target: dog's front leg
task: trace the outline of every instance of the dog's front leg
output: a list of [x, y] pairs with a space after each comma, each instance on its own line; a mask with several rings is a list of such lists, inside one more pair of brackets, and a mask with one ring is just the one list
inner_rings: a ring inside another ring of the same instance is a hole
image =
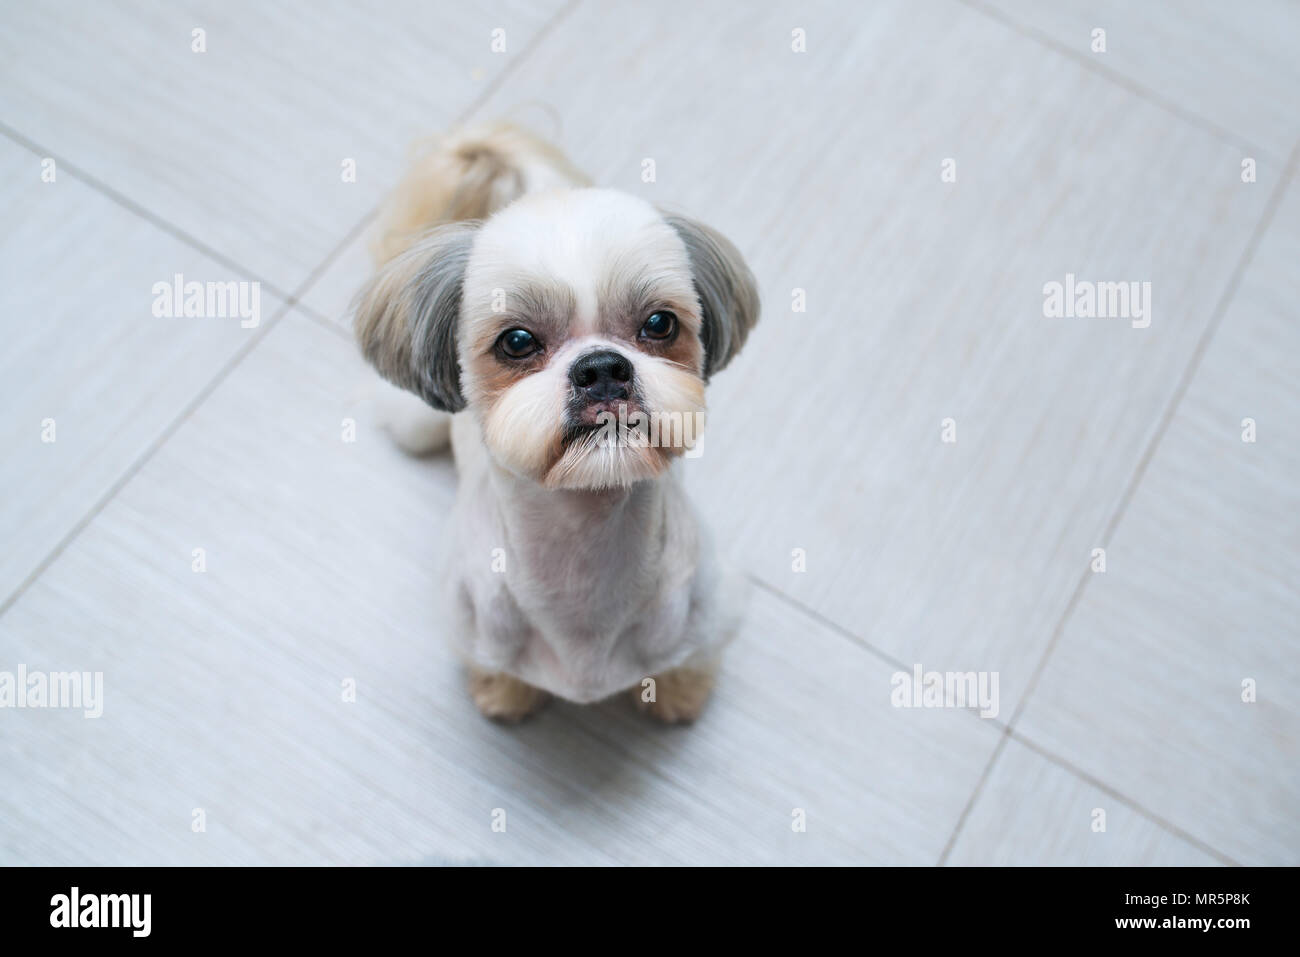
[[689, 661], [682, 666], [649, 678], [633, 689], [639, 708], [657, 720], [668, 724], [692, 722], [698, 718], [706, 703], [714, 686], [718, 664], [716, 659]]
[[544, 691], [502, 672], [489, 672], [470, 666], [469, 671], [469, 688], [471, 696], [482, 714], [491, 719], [507, 723], [517, 723], [540, 709], [549, 700], [549, 695]]

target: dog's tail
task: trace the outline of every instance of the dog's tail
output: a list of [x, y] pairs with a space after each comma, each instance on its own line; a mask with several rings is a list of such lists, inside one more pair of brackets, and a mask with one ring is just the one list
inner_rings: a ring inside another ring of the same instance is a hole
[[[554, 188], [588, 186], [591, 182], [554, 146], [519, 127], [504, 122], [450, 132], [416, 145], [417, 159], [383, 205], [371, 252], [376, 267], [382, 266], [415, 244], [428, 230], [441, 224], [486, 218], [527, 192]], [[449, 440], [451, 416], [428, 406], [416, 396], [381, 384], [374, 396], [376, 417], [405, 451], [418, 455], [430, 454], [443, 448]]]
[[485, 218], [527, 192], [560, 187], [588, 186], [591, 182], [556, 147], [521, 128], [504, 122], [449, 132], [424, 145], [424, 150], [382, 208], [377, 237], [371, 247], [376, 265], [382, 265], [410, 247], [429, 228], [446, 223]]

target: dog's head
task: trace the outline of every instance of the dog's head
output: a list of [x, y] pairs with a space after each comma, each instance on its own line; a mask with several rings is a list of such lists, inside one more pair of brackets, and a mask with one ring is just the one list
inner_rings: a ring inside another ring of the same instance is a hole
[[759, 299], [753, 276], [734, 246], [717, 232], [685, 218], [665, 215], [640, 199], [608, 189], [568, 189], [527, 195], [481, 223], [463, 222], [439, 226], [383, 267], [358, 298], [355, 329], [366, 356], [386, 378], [445, 411], [472, 410], [480, 420], [487, 449], [502, 466], [551, 488], [598, 488], [628, 484], [660, 474], [688, 445], [703, 414], [705, 382], [738, 352], [759, 315]]

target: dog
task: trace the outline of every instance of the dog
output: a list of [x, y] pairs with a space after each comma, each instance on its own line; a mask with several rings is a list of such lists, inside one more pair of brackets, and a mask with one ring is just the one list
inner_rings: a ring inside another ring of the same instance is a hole
[[738, 629], [744, 585], [741, 577], [725, 569], [680, 482], [678, 460], [700, 446], [685, 434], [704, 417], [706, 383], [735, 357], [758, 320], [761, 305], [755, 278], [734, 244], [709, 227], [617, 190], [595, 188], [560, 151], [529, 132], [504, 124], [446, 135], [415, 165], [384, 205], [372, 251], [377, 271], [354, 301], [353, 323], [360, 350], [382, 377], [415, 397], [389, 418], [388, 427], [406, 450], [423, 455], [451, 442], [459, 480], [446, 580], [454, 610], [453, 644], [468, 666], [470, 695], [483, 715], [505, 722], [521, 721], [554, 696], [584, 705], [629, 690], [640, 707], [666, 723], [693, 721], [713, 689], [722, 648]]

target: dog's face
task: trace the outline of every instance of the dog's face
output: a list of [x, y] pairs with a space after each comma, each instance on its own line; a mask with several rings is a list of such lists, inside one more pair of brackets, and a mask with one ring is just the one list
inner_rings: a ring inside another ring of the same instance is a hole
[[357, 332], [367, 356], [386, 377], [446, 411], [469, 407], [480, 420], [487, 449], [502, 466], [551, 488], [600, 488], [624, 485], [659, 475], [696, 435], [703, 415], [705, 382], [738, 351], [759, 313], [755, 280], [734, 247], [720, 235], [691, 221], [663, 215], [640, 199], [611, 190], [572, 189], [527, 195], [484, 222], [440, 226], [381, 270], [358, 300]]

